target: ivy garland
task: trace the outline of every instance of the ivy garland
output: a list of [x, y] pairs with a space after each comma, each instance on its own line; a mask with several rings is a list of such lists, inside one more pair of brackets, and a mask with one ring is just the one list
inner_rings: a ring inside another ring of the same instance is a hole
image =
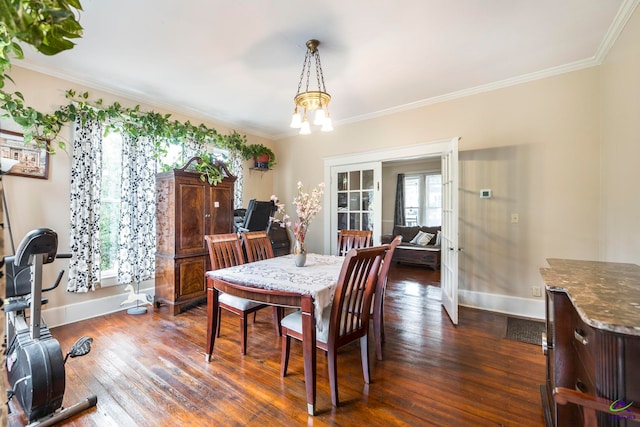
[[[58, 148], [65, 150], [67, 145], [59, 136], [62, 127], [67, 123], [73, 122], [79, 117], [83, 119], [95, 119], [107, 124], [107, 132], [117, 129], [135, 138], [144, 136], [149, 138], [154, 142], [159, 153], [166, 152], [167, 143], [184, 140], [193, 140], [204, 145], [208, 144], [240, 154], [246, 160], [263, 153], [270, 154], [269, 167], [275, 166], [275, 156], [269, 148], [261, 144], [247, 144], [247, 138], [236, 131], [223, 136], [214, 129], [201, 124], [197, 126], [189, 122], [171, 121], [171, 114], [162, 114], [152, 111], [142, 111], [139, 104], [132, 108], [123, 107], [118, 101], [106, 106], [101, 98], [91, 103], [88, 92], [77, 93], [73, 90], [67, 90], [65, 96], [69, 103], [62, 106], [51, 114], [44, 114], [24, 104], [24, 96], [19, 92], [10, 94], [0, 90], [0, 108], [7, 113], [2, 116], [11, 118], [24, 129], [24, 138], [26, 142], [33, 141], [43, 144], [47, 141], [54, 141]], [[54, 151], [55, 147], [50, 144], [50, 150]]]

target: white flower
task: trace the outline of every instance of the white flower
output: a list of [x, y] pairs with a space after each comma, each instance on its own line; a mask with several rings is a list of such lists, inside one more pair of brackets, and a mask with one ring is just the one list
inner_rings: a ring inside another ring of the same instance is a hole
[[321, 209], [321, 200], [324, 190], [324, 183], [321, 183], [309, 193], [303, 191], [303, 185], [301, 181], [297, 182], [298, 195], [294, 199], [292, 203], [296, 209], [297, 221], [293, 222], [289, 221], [289, 217], [285, 211], [284, 204], [277, 203], [279, 199], [273, 194], [270, 199], [273, 200], [277, 207], [276, 215], [280, 215], [280, 218], [273, 217], [271, 220], [274, 222], [280, 222], [282, 227], [286, 224], [287, 228], [292, 228], [295, 237], [299, 242], [304, 242], [307, 230], [311, 221]]

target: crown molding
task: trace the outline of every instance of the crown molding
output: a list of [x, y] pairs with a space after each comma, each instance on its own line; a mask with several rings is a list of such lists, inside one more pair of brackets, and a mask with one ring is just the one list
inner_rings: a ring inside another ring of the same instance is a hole
[[504, 88], [579, 70], [601, 65], [621, 32], [635, 10], [640, 0], [624, 0], [602, 41], [596, 53], [593, 57], [523, 75], [446, 94], [394, 107], [363, 115], [335, 121], [335, 126], [343, 125], [367, 120], [427, 106]]

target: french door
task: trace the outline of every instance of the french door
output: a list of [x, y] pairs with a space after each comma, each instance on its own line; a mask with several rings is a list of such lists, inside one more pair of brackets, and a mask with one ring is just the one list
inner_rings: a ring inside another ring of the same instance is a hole
[[442, 152], [442, 223], [441, 246], [441, 281], [442, 303], [453, 324], [458, 324], [458, 254], [459, 250], [458, 243], [458, 180], [458, 138], [453, 138]]
[[[373, 186], [373, 202], [367, 205], [367, 212], [373, 208], [373, 231], [374, 244], [379, 244], [382, 218], [381, 211], [382, 197], [380, 187], [382, 161], [389, 161], [440, 156], [442, 160], [442, 197], [441, 272], [442, 304], [454, 324], [458, 324], [458, 190], [458, 150], [459, 136], [454, 138], [426, 143], [329, 158], [324, 160], [324, 171], [325, 183], [330, 181], [330, 191], [325, 192], [325, 211], [324, 216], [326, 228], [324, 247], [332, 253], [337, 253], [338, 212], [347, 215], [340, 218], [349, 226], [356, 224], [356, 213], [365, 213], [363, 209], [351, 211], [348, 203], [345, 211], [344, 200], [342, 206], [338, 209], [338, 173], [374, 170]], [[347, 174], [347, 187], [344, 187], [344, 179], [340, 191], [345, 192], [347, 201], [351, 201], [350, 191], [363, 193], [371, 190], [361, 188], [351, 190], [352, 183]], [[355, 221], [350, 222], [352, 213]], [[361, 225], [363, 216], [360, 216]]]
[[330, 241], [331, 253], [337, 253], [337, 241], [338, 231], [342, 229], [361, 230], [373, 230], [373, 243], [378, 245], [380, 241], [381, 219], [381, 162], [370, 162], [365, 163], [335, 166], [331, 168], [331, 212]]

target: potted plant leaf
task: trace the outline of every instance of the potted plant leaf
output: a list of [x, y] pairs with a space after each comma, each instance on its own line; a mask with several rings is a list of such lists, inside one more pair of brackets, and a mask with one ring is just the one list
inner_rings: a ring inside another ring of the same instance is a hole
[[253, 158], [256, 169], [260, 169], [267, 170], [272, 168], [276, 164], [275, 160], [275, 156], [272, 150], [262, 144], [251, 144], [247, 145], [243, 151], [243, 158], [246, 160]]

